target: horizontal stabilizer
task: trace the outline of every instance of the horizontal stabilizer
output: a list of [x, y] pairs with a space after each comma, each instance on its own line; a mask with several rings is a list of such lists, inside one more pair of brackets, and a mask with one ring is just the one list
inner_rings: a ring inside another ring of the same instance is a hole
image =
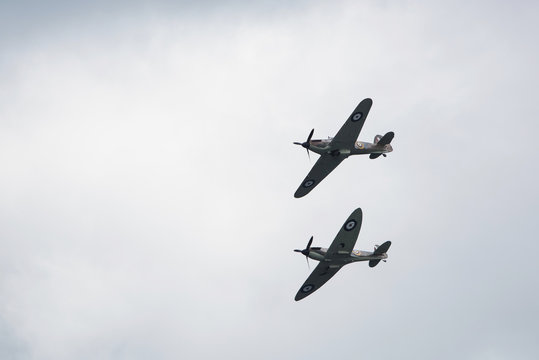
[[370, 159], [375, 159], [382, 155], [382, 153], [371, 153], [369, 156]]
[[381, 260], [379, 259], [377, 260], [370, 260], [369, 263], [369, 267], [371, 267], [371, 268], [376, 266]]
[[374, 255], [380, 255], [386, 253], [391, 245], [391, 241], [387, 241], [383, 243], [383, 244], [376, 248], [376, 249], [373, 254]]
[[378, 141], [377, 145], [383, 146], [389, 144], [390, 144], [394, 137], [394, 132], [391, 131], [387, 133]]

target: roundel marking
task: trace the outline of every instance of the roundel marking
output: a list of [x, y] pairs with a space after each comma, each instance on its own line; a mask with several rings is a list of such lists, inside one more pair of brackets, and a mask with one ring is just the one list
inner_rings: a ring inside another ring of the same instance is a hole
[[315, 286], [311, 284], [306, 284], [308, 285], [303, 286], [301, 290], [303, 293], [307, 293], [313, 290]]
[[355, 228], [357, 224], [356, 220], [352, 219], [345, 223], [344, 228], [346, 231], [350, 231], [354, 229]]
[[352, 115], [352, 121], [354, 122], [358, 121], [363, 117], [363, 113], [362, 112], [358, 112]]
[[310, 179], [306, 180], [303, 184], [303, 187], [306, 188], [308, 188], [314, 185], [315, 181], [316, 180]]

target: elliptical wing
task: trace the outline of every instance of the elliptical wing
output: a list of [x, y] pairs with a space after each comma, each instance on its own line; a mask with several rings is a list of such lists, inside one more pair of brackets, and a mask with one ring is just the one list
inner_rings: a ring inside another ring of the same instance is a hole
[[342, 266], [331, 266], [331, 262], [327, 262], [321, 261], [317, 266], [310, 275], [298, 291], [295, 297], [295, 300], [298, 301], [308, 296], [317, 290], [322, 286], [332, 277], [339, 271]]
[[345, 222], [336, 236], [334, 240], [328, 249], [326, 254], [326, 258], [329, 259], [337, 258], [341, 256], [348, 256], [353, 249], [357, 240], [362, 224], [362, 212], [361, 208], [356, 208], [351, 214]]

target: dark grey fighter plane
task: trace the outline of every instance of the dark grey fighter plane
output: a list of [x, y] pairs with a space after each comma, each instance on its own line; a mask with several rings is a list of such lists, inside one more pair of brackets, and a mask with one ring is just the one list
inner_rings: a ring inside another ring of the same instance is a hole
[[298, 301], [308, 296], [321, 287], [345, 265], [353, 262], [364, 261], [369, 261], [369, 266], [374, 267], [381, 261], [387, 259], [387, 252], [392, 242], [388, 241], [379, 246], [375, 246], [374, 252], [355, 250], [353, 248], [358, 237], [362, 222], [362, 211], [359, 207], [347, 219], [329, 248], [311, 247], [313, 237], [310, 238], [306, 248], [302, 250], [296, 249], [295, 252], [299, 252], [309, 258], [319, 261], [319, 263], [301, 287], [295, 296], [295, 300]]
[[335, 136], [335, 137], [322, 140], [316, 140], [312, 139], [314, 128], [310, 133], [306, 141], [302, 143], [294, 142], [294, 144], [303, 146], [309, 155], [309, 150], [321, 155], [307, 176], [297, 190], [294, 195], [297, 198], [305, 196], [339, 165], [346, 158], [351, 155], [370, 154], [370, 159], [375, 159], [382, 155], [385, 157], [387, 153], [393, 151], [390, 144], [394, 136], [394, 132], [388, 132], [384, 136], [378, 135], [374, 138], [374, 143], [356, 141], [372, 105], [372, 100], [368, 98], [360, 102], [359, 104]]

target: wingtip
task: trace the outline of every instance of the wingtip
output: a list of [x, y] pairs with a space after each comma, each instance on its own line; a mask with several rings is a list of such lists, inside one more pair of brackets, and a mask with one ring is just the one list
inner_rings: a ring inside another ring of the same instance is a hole
[[358, 216], [362, 218], [363, 214], [362, 213], [362, 209], [359, 207], [355, 209], [350, 216]]

